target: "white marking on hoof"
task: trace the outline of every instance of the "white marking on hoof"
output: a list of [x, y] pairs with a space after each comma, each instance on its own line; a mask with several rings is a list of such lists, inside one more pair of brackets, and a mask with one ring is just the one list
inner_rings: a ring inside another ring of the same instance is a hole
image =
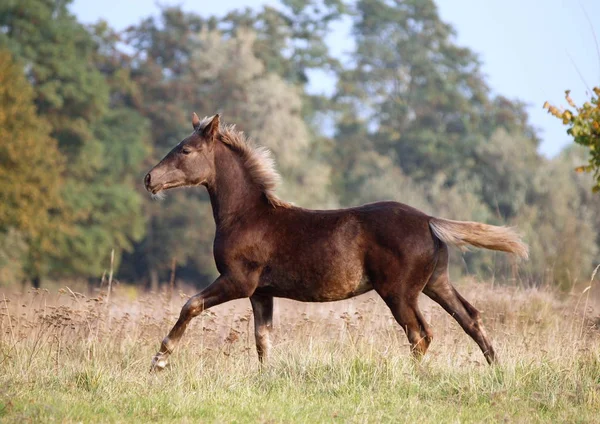
[[164, 369], [165, 369], [168, 364], [166, 358], [162, 356], [157, 355], [153, 357], [151, 367], [151, 371], [160, 371]]

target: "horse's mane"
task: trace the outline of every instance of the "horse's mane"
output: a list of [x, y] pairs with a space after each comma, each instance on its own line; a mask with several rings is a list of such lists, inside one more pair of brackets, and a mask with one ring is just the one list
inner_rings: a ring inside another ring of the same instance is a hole
[[[270, 150], [263, 146], [257, 146], [242, 132], [235, 129], [235, 125], [227, 125], [219, 127], [218, 138], [240, 156], [243, 165], [247, 171], [253, 183], [257, 185], [261, 190], [270, 204], [274, 207], [279, 207], [290, 208], [291, 204], [279, 198], [275, 193], [276, 188], [281, 178], [275, 167], [275, 163]], [[213, 117], [206, 117], [200, 123], [199, 130], [203, 129], [212, 121]]]

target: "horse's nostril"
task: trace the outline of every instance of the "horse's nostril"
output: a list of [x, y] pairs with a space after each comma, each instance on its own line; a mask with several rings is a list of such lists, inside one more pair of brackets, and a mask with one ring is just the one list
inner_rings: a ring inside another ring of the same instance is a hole
[[150, 184], [151, 178], [150, 173], [149, 173], [145, 176], [144, 180], [145, 186], [148, 188]]

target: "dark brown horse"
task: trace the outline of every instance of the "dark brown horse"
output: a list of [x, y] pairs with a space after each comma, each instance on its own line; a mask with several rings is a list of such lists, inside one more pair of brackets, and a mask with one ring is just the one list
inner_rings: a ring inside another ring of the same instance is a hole
[[188, 300], [182, 309], [178, 320], [164, 340], [152, 361], [152, 369], [163, 369], [189, 323], [204, 310], [231, 300], [249, 297], [253, 308], [257, 351], [261, 363], [268, 355], [270, 346], [269, 335], [272, 328], [273, 297], [283, 297], [301, 301], [322, 302], [346, 299], [374, 289], [381, 296], [408, 337], [413, 354], [418, 357], [425, 353], [432, 339], [431, 329], [418, 308], [418, 293], [423, 292], [443, 307], [477, 343], [490, 364], [495, 360], [494, 350], [485, 333], [478, 311], [461, 296], [451, 284], [448, 277], [448, 244], [474, 246], [513, 253], [524, 258], [528, 256], [527, 247], [511, 229], [470, 222], [453, 221], [432, 217], [412, 207], [397, 202], [381, 202], [341, 210], [309, 210], [293, 206], [275, 196], [274, 191], [278, 176], [267, 150], [251, 146], [242, 134], [231, 127], [220, 127], [219, 115], [200, 121], [194, 113], [192, 134], [177, 145], [145, 176], [145, 187], [153, 194], [175, 187], [204, 185], [209, 193], [216, 225], [214, 257], [220, 276], [209, 286]]

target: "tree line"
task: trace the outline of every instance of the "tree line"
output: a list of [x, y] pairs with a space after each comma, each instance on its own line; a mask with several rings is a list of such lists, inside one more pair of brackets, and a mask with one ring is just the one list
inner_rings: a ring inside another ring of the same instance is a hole
[[[119, 32], [104, 22], [84, 26], [69, 10], [69, 0], [7, 0], [0, 8], [0, 285], [28, 281], [38, 286], [45, 279], [82, 278], [97, 279], [107, 267], [114, 248], [119, 279], [153, 287], [166, 279], [175, 260], [178, 277], [201, 286], [213, 279], [212, 242], [215, 227], [204, 190], [175, 190], [159, 205], [144, 193], [142, 179], [146, 170], [189, 132], [191, 111], [209, 115], [217, 112], [273, 152], [283, 179], [279, 195], [301, 206], [319, 208], [341, 207], [390, 198], [418, 207], [428, 213], [449, 218], [519, 226], [531, 248], [531, 261], [517, 264], [502, 254], [469, 252], [455, 255], [453, 272], [534, 284], [552, 284], [567, 290], [590, 275], [600, 247], [600, 197], [591, 193], [592, 177], [572, 170], [586, 160], [586, 150], [572, 145], [550, 160], [539, 154], [539, 132], [530, 124], [524, 103], [492, 93], [481, 70], [481, 62], [474, 52], [456, 43], [454, 29], [440, 19], [434, 0], [357, 0], [280, 0], [278, 7], [234, 10], [220, 17], [201, 16], [172, 6]], [[352, 21], [352, 50], [343, 58], [333, 56], [325, 40], [335, 22], [343, 19]], [[311, 75], [322, 72], [335, 82], [329, 94], [315, 94], [308, 91]]]

